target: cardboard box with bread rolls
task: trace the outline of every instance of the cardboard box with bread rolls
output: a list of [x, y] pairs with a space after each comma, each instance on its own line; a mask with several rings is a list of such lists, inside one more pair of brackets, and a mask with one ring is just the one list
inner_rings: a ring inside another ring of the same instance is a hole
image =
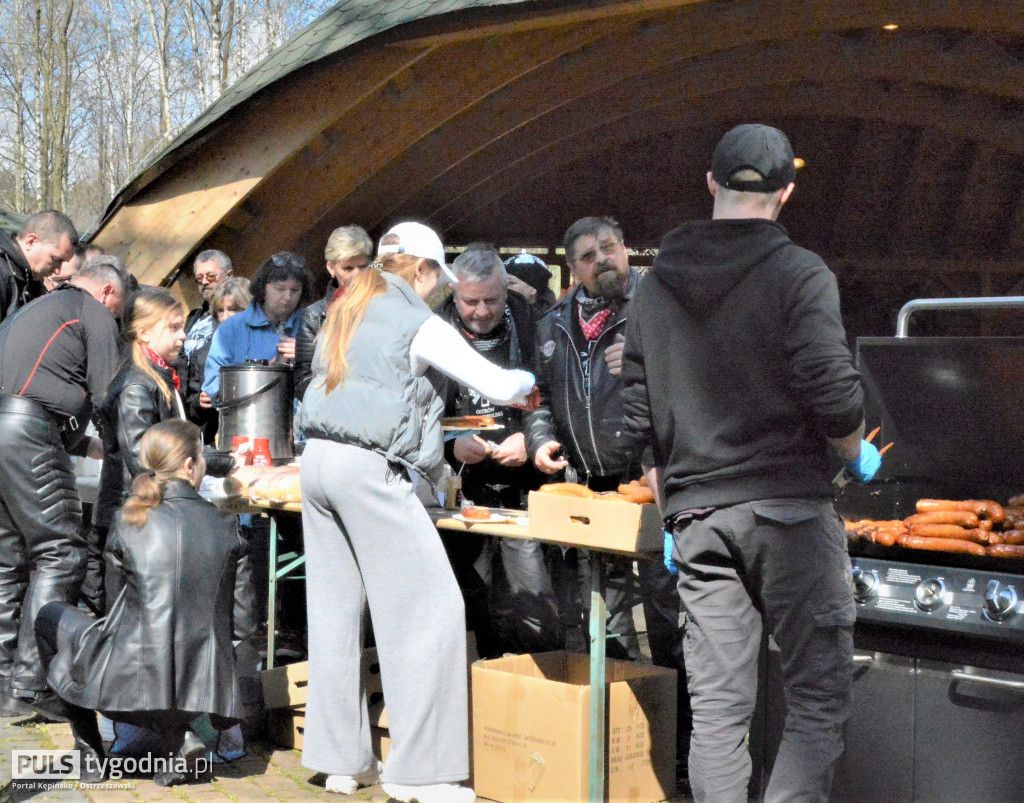
[[530, 534], [532, 538], [568, 545], [626, 554], [661, 552], [663, 548], [662, 518], [655, 504], [637, 504], [616, 499], [586, 498], [531, 491], [528, 502]]

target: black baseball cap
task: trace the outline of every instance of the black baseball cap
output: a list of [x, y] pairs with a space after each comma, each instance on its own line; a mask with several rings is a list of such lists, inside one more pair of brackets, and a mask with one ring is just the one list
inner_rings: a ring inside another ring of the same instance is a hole
[[[724, 135], [714, 151], [711, 168], [713, 178], [721, 186], [738, 191], [769, 193], [782, 189], [795, 180], [795, 170], [793, 149], [786, 135], [778, 129], [762, 124], [741, 124]], [[734, 177], [740, 170], [752, 170], [760, 175], [760, 179], [739, 179]]]

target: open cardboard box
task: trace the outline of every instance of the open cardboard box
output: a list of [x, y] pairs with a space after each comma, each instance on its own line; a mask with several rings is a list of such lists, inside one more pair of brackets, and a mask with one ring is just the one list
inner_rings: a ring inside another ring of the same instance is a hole
[[528, 502], [530, 534], [532, 538], [576, 546], [626, 554], [642, 552], [661, 552], [663, 548], [662, 518], [656, 505], [648, 504], [640, 505], [623, 501], [610, 501], [587, 499], [536, 492], [530, 492]]
[[[472, 668], [474, 787], [478, 796], [504, 803], [575, 803], [589, 800], [589, 737], [590, 669], [588, 656], [565, 652], [551, 652], [479, 661]], [[676, 716], [676, 670], [626, 661], [607, 660], [606, 800], [645, 803], [665, 800], [675, 793]]]

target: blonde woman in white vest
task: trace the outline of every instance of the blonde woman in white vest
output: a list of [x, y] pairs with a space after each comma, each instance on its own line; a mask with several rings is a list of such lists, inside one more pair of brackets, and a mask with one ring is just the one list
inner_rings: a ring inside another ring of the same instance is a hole
[[[443, 464], [440, 387], [446, 374], [500, 404], [523, 403], [535, 380], [530, 372], [501, 370], [474, 351], [453, 328], [432, 313], [425, 301], [450, 276], [439, 237], [422, 223], [402, 223], [387, 233], [375, 268], [360, 273], [339, 302], [332, 306], [319, 336], [299, 426], [307, 441], [301, 468], [304, 537], [306, 549], [310, 671], [303, 765], [328, 774], [327, 789], [346, 794], [381, 780], [384, 791], [397, 800], [425, 803], [467, 803], [476, 799], [473, 790], [458, 784], [469, 776], [465, 614], [462, 597], [432, 521], [412, 490], [410, 471], [437, 481]], [[382, 769], [373, 755], [360, 664], [362, 606], [369, 606], [378, 653], [393, 745]]]

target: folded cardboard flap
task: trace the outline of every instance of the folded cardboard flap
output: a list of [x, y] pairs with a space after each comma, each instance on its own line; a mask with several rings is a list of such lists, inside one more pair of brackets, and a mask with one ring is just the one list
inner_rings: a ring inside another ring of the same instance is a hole
[[373, 753], [382, 761], [386, 761], [391, 746], [391, 742], [388, 730], [377, 727], [371, 726], [371, 741]]
[[650, 504], [640, 505], [624, 501], [613, 501], [572, 497], [535, 492], [530, 492], [528, 503], [530, 536], [534, 538], [574, 546], [589, 547], [606, 551], [630, 554], [641, 552], [657, 552], [663, 549], [662, 521], [657, 506]]
[[[590, 659], [588, 655], [563, 651], [553, 651], [544, 653], [523, 654], [476, 662], [475, 666], [480, 666], [492, 671], [506, 672], [519, 677], [535, 677], [571, 685], [590, 688]], [[606, 663], [606, 682], [610, 683], [650, 677], [655, 669], [675, 675], [675, 670], [660, 668], [637, 662], [608, 659]]]

